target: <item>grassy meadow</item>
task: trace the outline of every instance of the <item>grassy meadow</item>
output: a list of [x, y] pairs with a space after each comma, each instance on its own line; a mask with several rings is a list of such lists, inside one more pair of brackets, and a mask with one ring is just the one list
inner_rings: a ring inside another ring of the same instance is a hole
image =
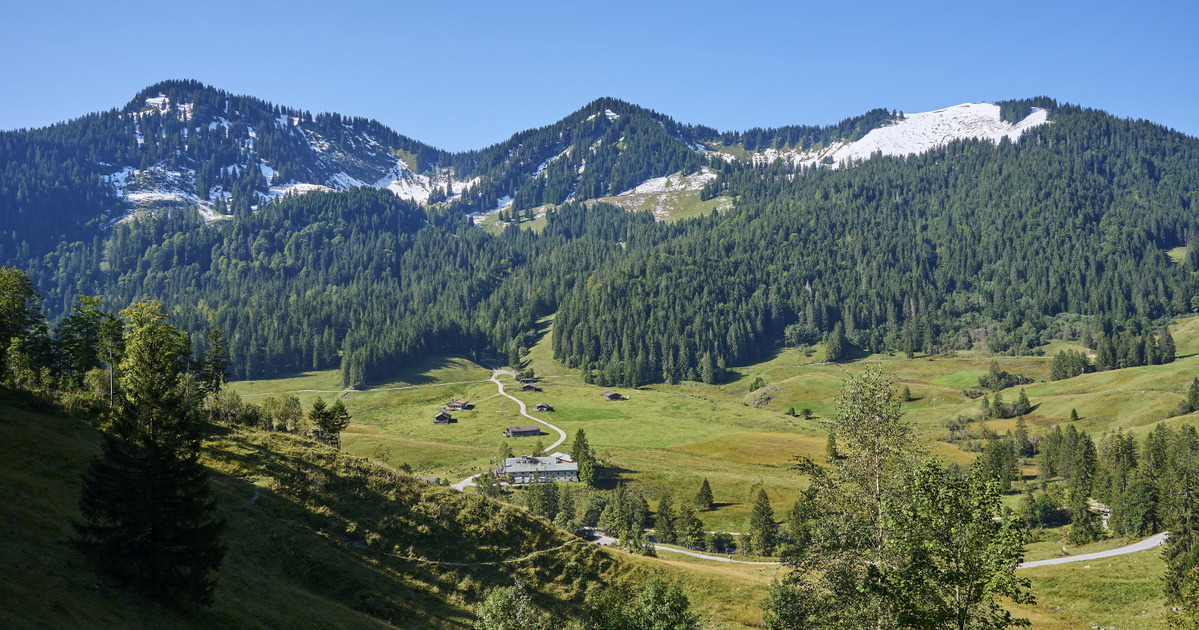
[[[1196, 414], [1166, 419], [1199, 369], [1199, 318], [1183, 318], [1172, 327], [1180, 356], [1174, 363], [1090, 374], [1055, 382], [1048, 381], [1052, 354], [1081, 346], [1055, 340], [1041, 357], [992, 357], [971, 353], [943, 356], [870, 355], [837, 365], [823, 362], [823, 349], [782, 349], [761, 363], [731, 370], [723, 384], [654, 384], [635, 389], [595, 387], [553, 360], [549, 334], [554, 318], [542, 320], [542, 336], [524, 359], [540, 378], [540, 392], [519, 392], [512, 377], [503, 376], [507, 391], [531, 407], [547, 401], [556, 411], [532, 414], [573, 434], [583, 428], [593, 448], [611, 465], [618, 481], [646, 495], [652, 508], [665, 491], [678, 500], [692, 497], [707, 477], [715, 495], [715, 509], [699, 514], [710, 530], [745, 531], [758, 488], [765, 489], [780, 520], [807, 483], [790, 468], [796, 455], [822, 460], [827, 439], [822, 423], [833, 412], [844, 378], [874, 364], [910, 390], [912, 398], [903, 408], [930, 453], [966, 466], [977, 456], [946, 441], [946, 420], [960, 416], [974, 418], [969, 429], [980, 435], [979, 401], [966, 395], [995, 360], [1006, 371], [1027, 376], [1034, 381], [1024, 387], [1035, 409], [1026, 417], [1032, 432], [1044, 432], [1078, 411], [1078, 428], [1096, 437], [1118, 428], [1139, 435], [1159, 423], [1195, 423]], [[486, 468], [504, 441], [516, 452], [531, 452], [538, 439], [548, 446], [557, 436], [547, 429], [540, 438], [502, 438], [503, 427], [528, 424], [512, 401], [498, 395], [488, 368], [458, 357], [443, 357], [422, 363], [364, 392], [339, 389], [338, 372], [308, 373], [285, 379], [234, 383], [235, 388], [251, 401], [273, 392], [294, 391], [307, 407], [316, 396], [341, 396], [354, 418], [344, 437], [345, 451], [455, 481]], [[1149, 627], [1161, 621], [1160, 558], [1151, 552], [1110, 559], [1114, 572], [1071, 565], [1027, 570], [1040, 603], [1016, 608], [1034, 620], [1034, 628], [1109, 621], [1134, 612], [1142, 620], [1126, 627]], [[652, 565], [736, 574], [756, 595], [719, 604], [720, 618], [757, 619], [757, 605], [775, 569], [733, 567], [664, 552]], [[1064, 533], [1053, 529], [1039, 533], [1040, 541], [1028, 545], [1028, 559], [1048, 557], [1059, 551]], [[450, 397], [470, 398], [473, 408], [455, 414], [455, 424], [434, 426], [431, 417]], [[1069, 551], [1076, 554], [1120, 546], [1129, 541], [1109, 540]], [[985, 427], [1000, 434], [1014, 427], [1016, 420], [990, 420]], [[1070, 590], [1069, 582], [1082, 575], [1097, 589]], [[620, 392], [626, 400], [608, 402], [599, 395], [608, 388]], [[810, 410], [809, 420], [787, 414], [788, 408]], [[1004, 401], [1015, 401], [1019, 387], [1003, 391]], [[1101, 589], [1115, 589], [1120, 595], [1114, 600], [1104, 599]], [[748, 385], [760, 376], [766, 386], [751, 392]], [[1024, 471], [1030, 481], [1036, 472], [1031, 462], [1024, 462]], [[1005, 505], [1015, 508], [1019, 495], [1005, 496]]]

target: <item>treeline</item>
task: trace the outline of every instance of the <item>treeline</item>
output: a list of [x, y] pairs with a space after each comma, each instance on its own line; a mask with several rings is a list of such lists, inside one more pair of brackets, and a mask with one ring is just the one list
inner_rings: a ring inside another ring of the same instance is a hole
[[[1199, 178], [1199, 142], [1143, 121], [1118, 120], [1097, 112], [1061, 106], [1053, 123], [1030, 132], [1019, 142], [962, 141], [920, 156], [872, 159], [847, 170], [794, 169], [782, 164], [722, 169], [719, 188], [736, 199], [732, 213], [674, 224], [675, 235], [647, 249], [628, 247], [628, 255], [596, 273], [590, 286], [576, 288], [562, 303], [555, 326], [554, 355], [564, 363], [594, 372], [600, 383], [718, 377], [723, 367], [751, 363], [773, 349], [789, 326], [800, 324], [803, 338], [829, 335], [840, 325], [850, 346], [869, 352], [888, 350], [932, 353], [979, 347], [998, 353], [1032, 354], [1051, 337], [1078, 338], [1080, 314], [1102, 314], [1115, 324], [1105, 334], [1141, 336], [1161, 319], [1189, 311], [1197, 289], [1191, 267], [1172, 262], [1165, 250], [1187, 243], [1198, 226], [1190, 209]], [[1142, 355], [1131, 349], [1125, 362]]]
[[635, 241], [653, 217], [608, 206], [567, 205], [551, 215], [541, 234], [513, 228], [496, 237], [470, 227], [462, 217], [435, 215], [386, 191], [357, 189], [342, 193], [313, 193], [267, 203], [254, 214], [206, 227], [193, 212], [163, 213], [116, 225], [109, 239], [61, 247], [54, 255], [29, 270], [35, 284], [45, 288], [54, 313], [69, 307], [75, 293], [101, 294], [112, 303], [126, 303], [147, 295], [161, 300], [171, 310], [177, 326], [201, 339], [208, 328], [220, 328], [230, 338], [231, 372], [240, 379], [300, 370], [341, 368], [345, 385], [361, 385], [425, 356], [451, 352], [479, 358], [485, 353], [504, 358], [531, 346], [536, 319], [555, 311], [559, 299], [590, 272], [623, 254], [619, 242]]
[[[1199, 433], [1191, 426], [1172, 428], [1159, 424], [1139, 443], [1132, 435], [1118, 431], [1104, 435], [1096, 446], [1090, 437], [1068, 425], [1065, 431], [1058, 427], [1043, 440], [1038, 465], [1043, 479], [1065, 479], [1073, 520], [1071, 538], [1086, 542], [1099, 534], [1100, 524], [1083, 498], [1092, 497], [1111, 510], [1107, 521], [1109, 529], [1117, 535], [1133, 537], [1169, 531], [1164, 554], [1166, 562], [1166, 592], [1173, 602], [1179, 599], [1185, 576], [1199, 560], [1198, 529], [1193, 514], [1195, 493], [1199, 486]], [[1089, 528], [1096, 532], [1090, 538], [1074, 535], [1073, 529]]]
[[884, 108], [875, 108], [862, 115], [847, 118], [834, 125], [821, 126], [813, 125], [793, 125], [776, 128], [754, 128], [741, 132], [725, 132], [712, 135], [703, 139], [718, 142], [726, 146], [738, 145], [748, 151], [755, 151], [771, 148], [781, 150], [789, 149], [803, 151], [811, 149], [816, 145], [826, 145], [839, 141], [856, 141], [870, 131], [904, 118], [902, 112], [889, 111]]

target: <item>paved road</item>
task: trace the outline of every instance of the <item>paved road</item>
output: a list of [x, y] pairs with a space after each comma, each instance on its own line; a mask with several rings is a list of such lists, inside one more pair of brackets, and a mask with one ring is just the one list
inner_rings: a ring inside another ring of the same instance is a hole
[[1161, 546], [1169, 533], [1163, 532], [1133, 544], [1115, 549], [1073, 556], [1028, 562], [1021, 564], [1018, 568], [1027, 568], [1093, 560], [1149, 550]]
[[[567, 439], [567, 434], [561, 429], [547, 422], [534, 417], [527, 413], [527, 408], [524, 402], [506, 393], [504, 386], [499, 380], [500, 375], [515, 376], [515, 373], [507, 370], [493, 369], [493, 374], [489, 380], [496, 384], [500, 395], [507, 397], [518, 404], [521, 415], [552, 429], [559, 434], [559, 439], [544, 449], [543, 453], [551, 452]], [[449, 486], [460, 491], [464, 491], [466, 487], [476, 485], [475, 479], [485, 473], [478, 473]]]
[[749, 561], [735, 560], [728, 556], [712, 555], [686, 550], [662, 546], [655, 546], [656, 551], [660, 552], [664, 551], [668, 552], [681, 554], [703, 559], [721, 562], [751, 565], [772, 565], [776, 566], [782, 564], [777, 561]]

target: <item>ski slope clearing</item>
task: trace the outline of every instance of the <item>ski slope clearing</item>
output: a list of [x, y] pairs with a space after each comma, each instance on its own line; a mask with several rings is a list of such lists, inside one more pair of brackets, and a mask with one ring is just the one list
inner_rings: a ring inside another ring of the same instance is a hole
[[903, 156], [923, 153], [957, 140], [977, 138], [997, 143], [1004, 137], [1016, 142], [1026, 131], [1049, 122], [1045, 109], [1036, 108], [1024, 119], [1014, 124], [1000, 119], [1000, 106], [986, 103], [964, 103], [959, 105], [933, 111], [906, 115], [904, 119], [890, 125], [873, 130], [855, 142], [839, 142], [817, 151], [783, 151], [768, 149], [754, 157], [755, 161], [768, 163], [780, 159], [799, 165], [811, 166], [824, 163], [834, 167], [868, 159], [877, 153], [887, 156]]

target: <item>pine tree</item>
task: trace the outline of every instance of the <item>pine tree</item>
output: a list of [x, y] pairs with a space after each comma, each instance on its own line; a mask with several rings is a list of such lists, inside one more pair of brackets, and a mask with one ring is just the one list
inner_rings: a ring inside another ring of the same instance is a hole
[[760, 555], [768, 556], [773, 554], [777, 539], [777, 526], [767, 493], [764, 488], [759, 490], [754, 506], [750, 521], [749, 534], [752, 541], [754, 551]]
[[677, 535], [675, 527], [675, 516], [673, 512], [673, 503], [669, 492], [665, 492], [660, 498], [655, 523], [656, 536], [660, 541], [674, 544], [677, 540]]
[[696, 515], [692, 507], [686, 502], [680, 502], [679, 513], [676, 519], [676, 535], [679, 543], [691, 548], [703, 547], [706, 539], [706, 531], [703, 523]]
[[209, 347], [202, 357], [201, 363], [200, 380], [204, 391], [210, 394], [216, 393], [228, 379], [227, 371], [230, 363], [230, 358], [227, 341], [219, 328], [214, 328], [209, 332], [208, 339]]
[[204, 423], [199, 406], [199, 388], [184, 371], [190, 347], [185, 336], [168, 325], [157, 301], [142, 301], [121, 312], [128, 321], [124, 340], [126, 351], [120, 367], [120, 389], [109, 430], [102, 437], [101, 456], [92, 460], [86, 473], [80, 508], [84, 521], [75, 523], [74, 545], [114, 576], [141, 591], [169, 601], [204, 605], [211, 604], [217, 570], [226, 550], [218, 540], [225, 523], [218, 515], [209, 489], [207, 471], [198, 459]]
[[829, 430], [826, 442], [826, 457], [829, 462], [835, 462], [838, 458], [838, 453], [835, 432]]
[[844, 330], [843, 324], [839, 321], [835, 325], [833, 330], [830, 334], [826, 343], [826, 359], [830, 362], [836, 362], [844, 358], [845, 352], [845, 348], [847, 343]]
[[1161, 337], [1159, 341], [1160, 357], [1161, 364], [1168, 364], [1173, 362], [1176, 357], [1176, 349], [1175, 342], [1167, 326], [1161, 329]]
[[1012, 410], [1014, 415], [1021, 416], [1028, 414], [1032, 409], [1030, 401], [1023, 387], [1021, 388], [1016, 402]]
[[1073, 423], [1078, 421], [1079, 417], [1075, 408], [1072, 408], [1069, 417], [1069, 421]]
[[702, 510], [711, 510], [714, 502], [714, 497], [707, 478], [705, 477], [694, 501], [696, 508]]

